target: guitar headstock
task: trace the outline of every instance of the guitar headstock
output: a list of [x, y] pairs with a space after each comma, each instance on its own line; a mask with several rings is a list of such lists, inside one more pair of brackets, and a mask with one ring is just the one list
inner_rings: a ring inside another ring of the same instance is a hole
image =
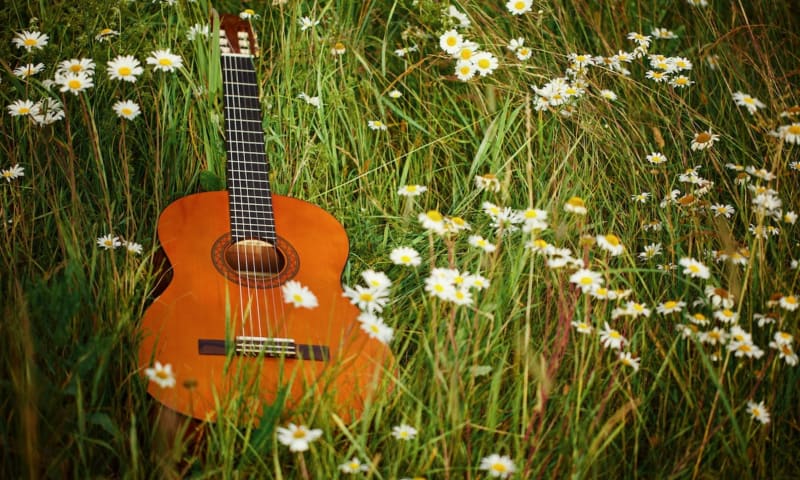
[[222, 53], [232, 53], [248, 55], [258, 57], [259, 53], [256, 35], [251, 26], [250, 22], [232, 14], [224, 14], [220, 16], [220, 48]]

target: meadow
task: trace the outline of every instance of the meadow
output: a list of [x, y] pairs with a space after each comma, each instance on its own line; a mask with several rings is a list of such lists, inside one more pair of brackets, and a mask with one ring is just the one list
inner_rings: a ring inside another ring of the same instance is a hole
[[[0, 6], [0, 237], [0, 414], [0, 475], [4, 478], [442, 478], [797, 478], [800, 473], [800, 371], [798, 367], [800, 158], [800, 7], [793, 1], [666, 0], [441, 2], [432, 0], [304, 1], [11, 1]], [[250, 22], [262, 51], [256, 59], [272, 191], [318, 204], [344, 224], [351, 244], [342, 284], [398, 361], [359, 419], [345, 421], [332, 413], [332, 404], [307, 401], [291, 415], [277, 406], [244, 426], [222, 414], [192, 437], [165, 436], [147, 384], [169, 380], [171, 371], [145, 372], [138, 363], [139, 326], [159, 277], [156, 227], [160, 212], [171, 202], [192, 193], [225, 188], [225, 146], [218, 36], [209, 26], [213, 11], [239, 14]], [[290, 421], [307, 429], [296, 435]]]

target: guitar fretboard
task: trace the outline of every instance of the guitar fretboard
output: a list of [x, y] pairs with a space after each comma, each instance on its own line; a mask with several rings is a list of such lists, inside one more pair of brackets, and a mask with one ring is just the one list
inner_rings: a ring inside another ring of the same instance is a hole
[[224, 108], [227, 154], [227, 183], [229, 195], [230, 227], [233, 242], [247, 239], [261, 239], [274, 244], [276, 237], [269, 179], [269, 169], [266, 157], [258, 86], [252, 59], [249, 55], [237, 54], [222, 54], [222, 65], [224, 96]]

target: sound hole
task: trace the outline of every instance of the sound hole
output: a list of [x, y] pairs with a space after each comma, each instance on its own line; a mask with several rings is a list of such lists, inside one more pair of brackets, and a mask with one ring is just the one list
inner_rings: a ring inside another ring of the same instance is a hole
[[232, 244], [227, 247], [224, 254], [225, 260], [230, 267], [240, 275], [249, 276], [253, 276], [260, 278], [279, 274], [283, 269], [286, 263], [285, 257], [281, 250], [270, 243], [259, 239], [247, 239]]

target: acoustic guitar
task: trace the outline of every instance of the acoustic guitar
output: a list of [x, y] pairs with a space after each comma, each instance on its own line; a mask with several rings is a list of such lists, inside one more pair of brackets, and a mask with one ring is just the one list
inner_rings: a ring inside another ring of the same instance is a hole
[[[336, 414], [345, 419], [357, 418], [393, 360], [389, 348], [360, 330], [357, 318], [359, 311], [342, 295], [341, 274], [348, 255], [348, 240], [342, 225], [326, 211], [307, 202], [271, 193], [261, 116], [259, 92], [253, 61], [255, 38], [249, 23], [225, 14], [220, 21], [227, 158], [227, 191], [199, 193], [178, 199], [163, 211], [158, 222], [158, 238], [171, 267], [172, 280], [144, 313], [139, 361], [143, 369], [156, 363], [171, 364], [176, 381], [175, 388], [162, 388], [151, 381], [147, 392], [166, 407], [199, 420], [215, 420], [221, 411], [239, 423], [259, 418], [262, 408], [282, 397], [290, 410], [307, 398], [314, 405], [326, 397]], [[289, 281], [299, 282], [317, 296], [316, 308], [304, 308], [285, 301], [283, 287]]]

